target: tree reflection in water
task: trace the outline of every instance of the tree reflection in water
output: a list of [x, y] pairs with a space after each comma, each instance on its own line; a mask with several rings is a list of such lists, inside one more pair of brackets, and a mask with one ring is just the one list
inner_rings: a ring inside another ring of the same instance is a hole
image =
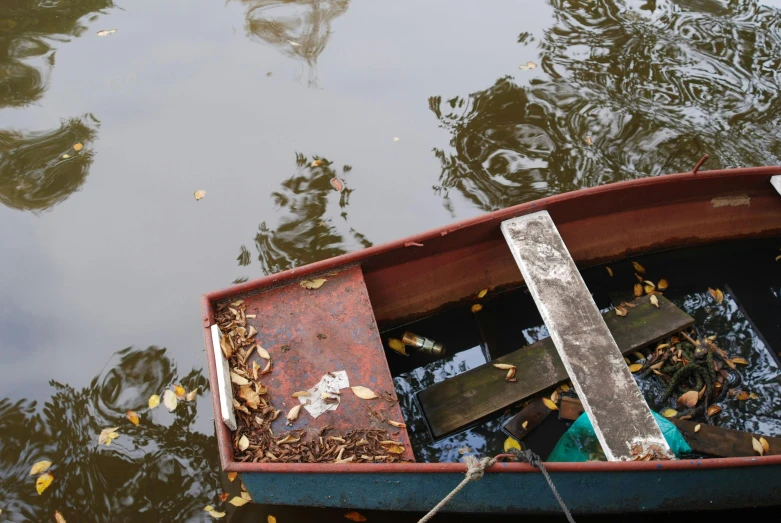
[[[538, 44], [540, 68], [518, 76], [531, 79], [527, 87], [506, 76], [484, 90], [448, 99], [438, 96], [429, 99], [429, 105], [442, 127], [450, 131], [452, 151], [434, 149], [442, 165], [441, 181], [444, 189], [455, 188], [481, 210], [493, 210], [543, 196], [624, 179], [688, 171], [705, 152], [712, 155], [708, 168], [774, 164], [781, 158], [781, 132], [776, 124], [781, 106], [781, 82], [776, 72], [781, 64], [781, 40], [776, 36], [781, 25], [781, 11], [750, 1], [698, 2], [696, 7], [670, 1], [650, 2], [641, 6], [600, 0], [552, 0], [555, 23], [545, 31]], [[518, 41], [526, 46], [534, 40], [523, 33]]]
[[[39, 410], [34, 402], [22, 400], [15, 402], [7, 398], [0, 400], [0, 497], [4, 516], [13, 521], [50, 521], [55, 510], [59, 510], [70, 521], [184, 521], [201, 516], [204, 505], [213, 501], [220, 484], [219, 466], [215, 437], [192, 431], [197, 403], [181, 401], [173, 414], [162, 406], [151, 412], [147, 406], [148, 398], [174, 384], [180, 384], [189, 391], [199, 386], [201, 394], [208, 389], [208, 380], [196, 369], [182, 376], [163, 348], [150, 347], [144, 350], [127, 348], [111, 357], [115, 363], [80, 390], [51, 380], [54, 394]], [[32, 463], [44, 459], [52, 461], [53, 484], [40, 496], [35, 491], [35, 478], [28, 475]], [[106, 427], [119, 427], [119, 437], [110, 446], [98, 445], [98, 434]], [[126, 410], [136, 410], [142, 419], [138, 427], [126, 420]]]
[[308, 69], [308, 85], [315, 86], [317, 82], [316, 66], [318, 58], [325, 48], [331, 34], [331, 22], [348, 10], [349, 0], [239, 0], [246, 6], [245, 25], [248, 35], [264, 43], [272, 46], [284, 55], [304, 62]]

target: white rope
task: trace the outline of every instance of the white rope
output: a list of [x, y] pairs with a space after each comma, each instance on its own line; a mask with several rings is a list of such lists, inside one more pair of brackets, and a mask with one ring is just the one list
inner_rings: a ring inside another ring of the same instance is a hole
[[465, 478], [441, 501], [424, 516], [418, 523], [426, 523], [459, 492], [470, 482], [479, 480], [483, 477], [485, 468], [492, 466], [496, 463], [496, 458], [485, 457], [480, 460], [471, 455], [465, 457], [465, 461], [467, 468]]

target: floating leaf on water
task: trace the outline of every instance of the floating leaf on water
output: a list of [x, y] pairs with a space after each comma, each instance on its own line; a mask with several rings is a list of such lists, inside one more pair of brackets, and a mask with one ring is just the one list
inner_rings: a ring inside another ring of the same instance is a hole
[[277, 522], [276, 518], [272, 515], [268, 515], [267, 518], [267, 523], [277, 523]]
[[299, 404], [290, 409], [286, 417], [288, 421], [292, 422], [296, 420], [298, 416], [302, 406], [302, 404]]
[[638, 283], [634, 285], [633, 289], [633, 293], [635, 297], [641, 297], [643, 293], [643, 289], [642, 284]]
[[724, 297], [723, 293], [720, 289], [716, 289], [708, 288], [709, 292], [715, 301], [720, 305], [723, 301]]
[[164, 391], [163, 398], [163, 403], [168, 410], [172, 413], [176, 408], [178, 404], [176, 394], [172, 390], [168, 389]]
[[471, 310], [471, 312], [476, 313], [480, 311], [483, 307], [480, 303], [472, 305]]
[[518, 66], [520, 70], [530, 70], [535, 68], [538, 66], [534, 62], [528, 61], [526, 64]]
[[406, 424], [404, 423], [398, 422], [391, 420], [387, 420], [389, 424], [395, 427], [402, 428], [406, 428]]
[[184, 387], [180, 385], [175, 385], [174, 387], [174, 391], [177, 397], [177, 398], [181, 399], [185, 397], [186, 395], [186, 391]]
[[484, 298], [487, 294], [488, 292], [488, 288], [483, 288], [485, 289], [480, 290], [477, 295], [477, 298], [480, 299]]
[[36, 483], [36, 490], [40, 496], [49, 486], [52, 482], [54, 478], [51, 474], [47, 472], [37, 478]]
[[313, 167], [318, 167], [322, 165], [323, 164], [322, 160], [318, 159], [316, 160], [314, 160], [311, 165]]
[[759, 398], [758, 394], [754, 392], [753, 392], [749, 394], [749, 398], [753, 400], [755, 400]]
[[696, 433], [700, 431], [701, 427], [701, 424], [697, 424], [694, 428], [694, 432]]
[[97, 32], [97, 35], [102, 37], [105, 36], [110, 35], [116, 32], [118, 30], [114, 29], [111, 29], [107, 30], [101, 30]]
[[650, 303], [656, 307], [657, 308], [661, 307], [660, 306], [658, 299], [656, 295], [651, 295], [650, 298]]
[[634, 373], [642, 369], [643, 367], [643, 365], [639, 363], [635, 363], [628, 366], [631, 373]]
[[765, 453], [771, 452], [770, 451], [770, 449], [769, 444], [765, 438], [760, 436], [759, 441]]
[[639, 263], [635, 261], [632, 261], [632, 264], [635, 271], [641, 274], [645, 274], [645, 268]]
[[249, 446], [250, 442], [246, 435], [242, 435], [240, 439], [239, 438], [238, 446], [241, 451], [245, 451]]
[[214, 509], [215, 508], [211, 505], [205, 505], [207, 506], [203, 509], [208, 512]]
[[559, 410], [557, 404], [552, 401], [548, 398], [543, 398], [542, 400], [544, 404], [548, 409], [553, 410]]
[[313, 290], [320, 289], [327, 280], [328, 279], [322, 278], [317, 278], [319, 279], [305, 280], [301, 281], [300, 284], [303, 288]]
[[736, 367], [732, 360], [727, 358], [728, 359], [724, 359], [724, 362], [732, 369], [736, 369]]
[[515, 368], [515, 365], [502, 363], [494, 363], [493, 366], [498, 369], [503, 370], [507, 370]]
[[135, 425], [138, 426], [140, 421], [139, 418], [138, 414], [134, 411], [130, 410], [128, 410], [126, 414], [128, 420]]
[[293, 392], [292, 397], [310, 396], [311, 395], [309, 391], [305, 390], [301, 391]]
[[345, 513], [345, 518], [354, 522], [358, 523], [367, 521], [367, 518], [355, 511], [351, 511], [346, 514]]
[[661, 412], [661, 416], [668, 418], [675, 417], [678, 413], [675, 409], [669, 408], [668, 408]]
[[593, 141], [590, 135], [585, 138], [585, 141], [586, 145], [590, 146], [593, 145]]
[[341, 193], [344, 189], [344, 183], [339, 177], [335, 177], [330, 180], [330, 182], [331, 186], [337, 191]]
[[160, 397], [155, 394], [151, 396], [150, 397], [148, 401], [148, 406], [151, 410], [152, 409], [156, 408], [160, 403]]
[[748, 392], [744, 391], [740, 391], [736, 396], [737, 399], [741, 401], [745, 401], [749, 399], [750, 396]]
[[226, 515], [226, 512], [221, 512], [213, 509], [208, 511], [209, 515], [216, 519], [220, 519]]
[[245, 378], [239, 375], [234, 372], [230, 372], [230, 374], [231, 382], [237, 385], [241, 386], [248, 385], [249, 381]]
[[762, 445], [759, 440], [758, 440], [752, 436], [752, 444], [753, 450], [759, 454], [761, 457], [764, 453], [764, 449]]
[[197, 396], [197, 392], [198, 394], [199, 387], [196, 387], [196, 388], [189, 392], [186, 396], [186, 401], [194, 401]]
[[235, 496], [228, 502], [236, 507], [240, 507], [248, 503], [249, 501], [241, 497], [237, 496]]
[[623, 307], [620, 306], [615, 309], [616, 315], [623, 317], [627, 316], [628, 310]]
[[377, 398], [378, 396], [371, 390], [365, 387], [361, 386], [352, 386], [351, 389], [355, 395], [362, 399], [368, 400]]
[[55, 511], [55, 513], [54, 515], [56, 523], [67, 523], [65, 518], [64, 517], [59, 511]]
[[256, 348], [257, 351], [259, 356], [270, 361], [271, 357], [267, 350], [262, 347], [259, 345], [257, 345]]
[[50, 468], [53, 462], [44, 460], [35, 463], [32, 467], [30, 471], [29, 475], [35, 475], [40, 474], [44, 472]]
[[393, 138], [394, 142], [398, 142], [400, 139], [399, 137], [395, 137]]
[[229, 482], [233, 482], [236, 478], [237, 477], [237, 473], [235, 472], [228, 472], [227, 476], [229, 480]]
[[204, 190], [197, 190], [194, 192], [194, 196], [197, 201], [200, 200], [204, 198], [206, 194], [206, 191]]
[[739, 357], [735, 357], [731, 358], [731, 360], [734, 364], [748, 365], [749, 363], [745, 358]]
[[68, 154], [63, 154], [62, 157], [64, 159], [69, 159], [70, 157], [70, 155]]
[[669, 284], [667, 280], [663, 278], [662, 280], [661, 278], [657, 284], [657, 288], [660, 290], [664, 290], [668, 288]]
[[707, 415], [710, 417], [715, 415], [721, 412], [722, 410], [721, 406], [717, 405], [712, 405], [708, 407], [707, 411]]
[[512, 449], [522, 450], [520, 444], [516, 439], [512, 437], [508, 437], [504, 442], [503, 449], [504, 447], [504, 452], [509, 452], [511, 448]]
[[608, 266], [605, 267], [610, 277], [613, 277], [614, 274], [612, 269]]
[[699, 399], [698, 391], [694, 390], [685, 393], [680, 396], [677, 401], [679, 405], [683, 405], [689, 408], [694, 407], [697, 403]]
[[108, 446], [115, 439], [120, 435], [116, 431], [120, 429], [118, 427], [109, 428], [103, 429], [99, 436], [98, 441], [99, 444], [104, 444]]
[[406, 348], [404, 344], [401, 340], [394, 338], [388, 338], [388, 344], [389, 348], [401, 354], [406, 356]]
[[79, 143], [75, 143], [77, 144], [74, 144], [73, 149], [78, 152], [79, 150], [80, 152], [83, 148], [83, 144]]
[[292, 46], [296, 47], [301, 46], [301, 44], [297, 42], [290, 40], [287, 42]]

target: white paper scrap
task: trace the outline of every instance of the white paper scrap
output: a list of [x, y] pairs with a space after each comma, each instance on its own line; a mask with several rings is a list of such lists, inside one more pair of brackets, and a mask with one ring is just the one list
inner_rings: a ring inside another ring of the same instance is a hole
[[[298, 398], [300, 402], [313, 418], [316, 418], [326, 411], [336, 409], [339, 405], [341, 400], [340, 396], [333, 393], [338, 393], [342, 389], [350, 387], [348, 377], [345, 370], [325, 374], [318, 383], [312, 388], [308, 389], [310, 396], [302, 396]], [[321, 393], [323, 392], [332, 395], [331, 397], [336, 398], [336, 403], [326, 403]]]

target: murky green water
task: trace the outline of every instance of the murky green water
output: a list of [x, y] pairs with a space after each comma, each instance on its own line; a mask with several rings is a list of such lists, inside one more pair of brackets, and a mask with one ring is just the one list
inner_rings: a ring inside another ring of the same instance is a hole
[[[0, 346], [4, 372], [0, 392], [0, 507], [9, 521], [48, 521], [58, 509], [71, 521], [201, 521], [203, 510], [226, 487], [218, 470], [208, 394], [172, 413], [144, 408], [148, 395], [174, 383], [206, 387], [197, 297], [203, 292], [545, 195], [616, 180], [688, 170], [704, 152], [711, 154], [708, 168], [778, 163], [781, 152], [780, 109], [781, 11], [768, 2], [621, 2], [611, 1], [466, 4], [403, 2], [385, 3], [176, 0], [2, 0], [0, 10]], [[39, 497], [28, 467], [39, 459], [52, 459], [55, 482]], [[109, 448], [96, 445], [100, 429], [121, 424], [120, 436]], [[228, 517], [250, 520], [266, 510], [247, 506]], [[140, 427], [122, 421], [127, 408], [140, 411]], [[339, 195], [329, 183], [339, 175], [347, 189]], [[208, 194], [196, 203], [192, 192], [201, 189]]]

